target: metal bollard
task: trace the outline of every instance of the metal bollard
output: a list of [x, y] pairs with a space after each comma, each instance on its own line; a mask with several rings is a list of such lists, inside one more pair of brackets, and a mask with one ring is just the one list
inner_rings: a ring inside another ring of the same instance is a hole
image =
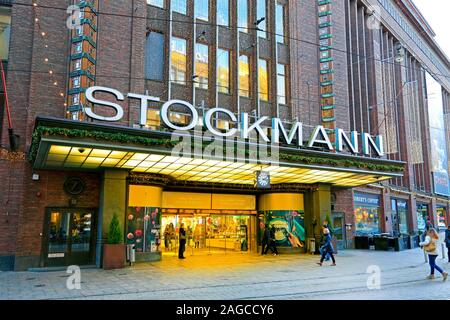
[[423, 250], [424, 254], [425, 263], [428, 263], [428, 255], [425, 250]]
[[442, 253], [442, 259], [446, 259], [446, 247], [444, 243], [441, 243]]

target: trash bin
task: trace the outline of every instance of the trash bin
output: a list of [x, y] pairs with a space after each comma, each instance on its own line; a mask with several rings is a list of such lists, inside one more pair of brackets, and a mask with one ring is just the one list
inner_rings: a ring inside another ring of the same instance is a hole
[[127, 252], [126, 250], [127, 255], [126, 256], [127, 260], [130, 264], [130, 265], [135, 262], [135, 245], [133, 244], [129, 244], [131, 245], [127, 245]]
[[315, 246], [316, 241], [315, 238], [308, 238], [308, 249], [309, 253], [314, 254], [316, 250], [316, 244]]

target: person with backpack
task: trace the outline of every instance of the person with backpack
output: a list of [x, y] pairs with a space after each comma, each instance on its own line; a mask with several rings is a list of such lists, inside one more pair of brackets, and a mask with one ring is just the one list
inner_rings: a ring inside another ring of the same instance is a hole
[[263, 255], [267, 254], [268, 247], [270, 243], [270, 232], [269, 225], [267, 224], [265, 224], [265, 227], [262, 238], [262, 248], [261, 255]]
[[437, 232], [434, 228], [430, 228], [427, 232], [425, 237], [425, 241], [419, 243], [419, 246], [423, 248], [428, 255], [431, 272], [427, 279], [431, 280], [435, 278], [434, 273], [436, 269], [441, 273], [443, 277], [443, 282], [448, 278], [448, 273], [443, 271], [436, 263], [436, 260], [439, 254], [438, 249], [439, 236]]
[[269, 247], [270, 248], [274, 256], [278, 255], [278, 252], [276, 246], [275, 237], [275, 233], [276, 231], [274, 225], [272, 225], [270, 230], [270, 234], [269, 245], [267, 249], [266, 250], [266, 254]]

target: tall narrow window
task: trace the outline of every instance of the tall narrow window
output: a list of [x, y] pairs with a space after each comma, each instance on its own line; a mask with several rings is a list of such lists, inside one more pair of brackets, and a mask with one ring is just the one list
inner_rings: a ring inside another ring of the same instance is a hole
[[238, 4], [237, 2], [238, 8], [237, 12], [238, 18], [238, 23], [239, 31], [247, 33], [248, 31], [248, 14], [249, 16], [248, 9], [248, 0], [238, 0]]
[[278, 103], [281, 104], [286, 104], [286, 98], [287, 94], [286, 93], [286, 66], [282, 64], [278, 64], [277, 67], [277, 89]]
[[250, 95], [250, 76], [249, 57], [246, 55], [240, 55], [239, 60], [239, 95], [245, 97], [249, 97]]
[[196, 77], [194, 78], [196, 88], [208, 89], [208, 74], [209, 66], [208, 49], [207, 45], [196, 43], [196, 56], [195, 73]]
[[217, 0], [217, 23], [222, 26], [229, 26], [229, 0]]
[[187, 13], [187, 5], [186, 0], [173, 0], [171, 1], [172, 11], [173, 11], [186, 15]]
[[166, 0], [147, 0], [147, 4], [148, 4], [162, 8], [164, 8], [164, 1]]
[[180, 38], [172, 37], [171, 44], [171, 61], [170, 80], [175, 83], [186, 84], [186, 65], [187, 67], [186, 60], [187, 62], [186, 55], [186, 40]]
[[[258, 31], [258, 36], [263, 38], [267, 38], [266, 37], [267, 17], [266, 0], [257, 0], [257, 15], [256, 20], [258, 21], [262, 21], [256, 27], [262, 31]], [[261, 19], [265, 18], [264, 19], [264, 20]]]
[[259, 70], [258, 74], [259, 80], [259, 93], [260, 99], [264, 101], [268, 101], [269, 99], [269, 80], [268, 65], [268, 61], [264, 59], [259, 59], [259, 64], [258, 68]]
[[207, 0], [195, 0], [195, 17], [202, 20], [208, 21], [209, 19], [209, 1]]
[[229, 93], [230, 91], [230, 54], [228, 50], [220, 49], [218, 49], [217, 52], [218, 84], [218, 91], [222, 93]]
[[276, 9], [276, 24], [277, 42], [280, 43], [285, 43], [285, 13], [284, 6], [278, 3], [277, 2]]
[[146, 79], [156, 80], [163, 81], [164, 67], [164, 35], [160, 33], [156, 32], [150, 32], [147, 36], [146, 42], [145, 55], [145, 71]]

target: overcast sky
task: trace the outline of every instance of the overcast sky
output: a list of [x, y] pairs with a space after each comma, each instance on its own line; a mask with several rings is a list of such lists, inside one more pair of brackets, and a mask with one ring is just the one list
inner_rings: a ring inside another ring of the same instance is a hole
[[450, 20], [449, 16], [450, 8], [450, 0], [413, 0], [413, 1], [419, 9], [432, 28], [436, 32], [436, 37], [435, 39], [444, 51], [449, 58], [450, 56]]

